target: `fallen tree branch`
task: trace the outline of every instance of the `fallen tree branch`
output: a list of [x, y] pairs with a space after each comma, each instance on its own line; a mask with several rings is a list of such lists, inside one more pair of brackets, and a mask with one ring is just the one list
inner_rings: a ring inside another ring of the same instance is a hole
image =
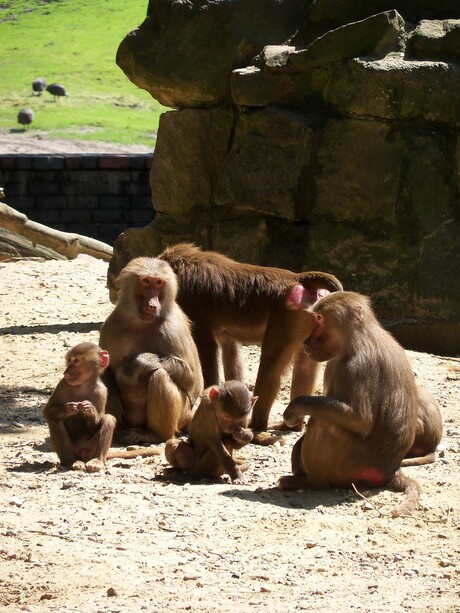
[[[24, 248], [30, 250], [36, 247], [36, 255], [54, 260], [53, 251], [68, 259], [74, 259], [80, 254], [84, 254], [107, 261], [111, 259], [113, 250], [110, 245], [85, 236], [59, 231], [29, 220], [27, 216], [0, 202], [0, 227], [29, 241], [31, 245], [24, 244]], [[10, 245], [14, 242], [12, 236], [4, 233], [5, 242]], [[15, 246], [21, 253], [21, 240]]]

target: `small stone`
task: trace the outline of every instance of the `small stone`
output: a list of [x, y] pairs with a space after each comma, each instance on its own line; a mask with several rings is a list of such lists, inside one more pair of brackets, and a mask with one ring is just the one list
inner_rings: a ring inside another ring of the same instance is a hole
[[410, 569], [406, 569], [403, 574], [404, 576], [409, 577], [413, 577], [419, 574], [419, 573], [418, 569], [412, 568]]
[[24, 505], [24, 501], [22, 498], [18, 497], [14, 497], [10, 499], [9, 504], [17, 507], [21, 507]]
[[118, 594], [115, 588], [111, 587], [107, 589], [107, 596], [109, 597], [113, 597], [118, 596]]
[[439, 563], [440, 566], [444, 568], [447, 567], [452, 566], [452, 563], [447, 559], [441, 559]]

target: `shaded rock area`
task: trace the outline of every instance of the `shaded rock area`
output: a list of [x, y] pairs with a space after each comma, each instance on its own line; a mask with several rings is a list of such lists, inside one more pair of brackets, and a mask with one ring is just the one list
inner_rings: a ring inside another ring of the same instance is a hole
[[121, 42], [116, 62], [133, 82], [150, 92], [161, 103], [175, 109], [162, 115], [151, 172], [152, 198], [156, 216], [150, 227], [126, 230], [116, 241], [108, 283], [131, 256], [158, 253], [169, 244], [184, 240], [222, 251], [237, 259], [296, 270], [321, 269], [337, 274], [347, 288], [371, 295], [378, 314], [406, 345], [421, 350], [457, 354], [460, 350], [460, 218], [459, 195], [460, 147], [458, 136], [460, 112], [460, 6], [457, 0], [315, 0], [256, 0], [198, 1], [150, 0], [147, 19]]

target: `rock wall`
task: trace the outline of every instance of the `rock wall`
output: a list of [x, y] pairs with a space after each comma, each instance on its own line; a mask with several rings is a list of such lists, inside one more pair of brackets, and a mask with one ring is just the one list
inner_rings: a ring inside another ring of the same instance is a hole
[[128, 77], [162, 103], [175, 109], [162, 115], [151, 171], [152, 196], [156, 217], [149, 227], [125, 231], [116, 241], [109, 282], [129, 258], [141, 254], [157, 254], [167, 245], [184, 240], [222, 251], [238, 259], [299, 270], [320, 269], [335, 273], [347, 288], [371, 295], [378, 314], [408, 346], [437, 352], [460, 353], [460, 142], [458, 138], [460, 115], [460, 5], [458, 0], [250, 0], [211, 1], [150, 0], [146, 21], [121, 42], [116, 60]]

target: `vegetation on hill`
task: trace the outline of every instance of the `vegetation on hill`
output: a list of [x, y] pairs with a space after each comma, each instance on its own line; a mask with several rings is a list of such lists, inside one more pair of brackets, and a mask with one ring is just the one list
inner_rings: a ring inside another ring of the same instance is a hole
[[[147, 93], [130, 82], [115, 62], [116, 51], [123, 37], [140, 24], [146, 16], [147, 0], [16, 0], [0, 3], [0, 47], [1, 67], [0, 92], [0, 132], [24, 129], [17, 122], [17, 114], [24, 107], [32, 108], [36, 117], [28, 129], [31, 134], [46, 132], [49, 137], [105, 141], [118, 143], [141, 144], [153, 147], [160, 114], [166, 110]], [[43, 76], [49, 84], [57, 82], [65, 86], [70, 96], [56, 99], [45, 90], [40, 96], [32, 94], [32, 80]]]

